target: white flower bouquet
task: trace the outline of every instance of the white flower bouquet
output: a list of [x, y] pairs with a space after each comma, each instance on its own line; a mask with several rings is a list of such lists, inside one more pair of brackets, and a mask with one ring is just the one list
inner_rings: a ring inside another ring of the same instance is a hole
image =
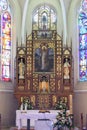
[[67, 110], [68, 110], [68, 108], [67, 103], [62, 100], [59, 100], [57, 104], [56, 102], [55, 109], [60, 110], [60, 113], [59, 111], [56, 117], [56, 121], [57, 120], [54, 124], [54, 127], [58, 127], [56, 128], [59, 130], [63, 128], [66, 127], [70, 129], [74, 127], [74, 123], [73, 118], [74, 120], [74, 115], [69, 113]]

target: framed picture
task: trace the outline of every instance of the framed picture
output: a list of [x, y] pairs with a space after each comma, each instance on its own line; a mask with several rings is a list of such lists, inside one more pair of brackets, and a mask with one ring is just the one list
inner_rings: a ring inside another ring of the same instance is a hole
[[35, 56], [34, 60], [35, 58], [34, 64], [34, 68], [35, 68], [34, 72], [54, 72], [54, 52], [53, 48], [48, 48], [47, 46], [43, 45], [42, 47], [35, 49], [34, 58]]

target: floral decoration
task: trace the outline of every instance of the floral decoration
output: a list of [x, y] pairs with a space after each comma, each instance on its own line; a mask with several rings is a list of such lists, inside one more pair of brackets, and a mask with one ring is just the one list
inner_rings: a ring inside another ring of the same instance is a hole
[[68, 106], [67, 107], [67, 102], [65, 102], [65, 101], [60, 99], [55, 105], [55, 109], [58, 110], [59, 110], [59, 111], [56, 117], [56, 122], [54, 123], [54, 127], [58, 127], [56, 128], [59, 130], [66, 127], [70, 129], [74, 127], [74, 123], [73, 118], [74, 120], [74, 115], [69, 113]]
[[33, 104], [30, 99], [29, 97], [23, 97], [21, 105], [23, 110], [27, 109], [28, 110], [34, 109], [33, 108]]

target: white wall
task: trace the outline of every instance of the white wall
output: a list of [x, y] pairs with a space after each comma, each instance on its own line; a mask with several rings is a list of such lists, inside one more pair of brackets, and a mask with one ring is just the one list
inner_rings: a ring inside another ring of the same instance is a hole
[[14, 96], [13, 92], [9, 91], [5, 92], [7, 91], [0, 91], [0, 107], [1, 119], [1, 123], [2, 127], [5, 126], [3, 127], [7, 126], [5, 127], [10, 126], [15, 126], [15, 124], [16, 112], [15, 114], [17, 107], [17, 101], [15, 97]]
[[12, 72], [11, 77], [12, 77], [12, 81], [7, 83], [7, 82], [0, 81], [0, 106], [1, 122], [2, 126], [8, 126], [13, 125], [14, 127], [15, 123], [15, 110], [16, 110], [18, 106], [17, 105], [17, 101], [14, 95], [14, 85], [15, 87], [14, 82], [15, 84], [14, 75], [14, 61], [16, 54], [16, 43], [17, 37], [20, 44], [21, 38], [21, 13], [20, 4], [19, 6], [18, 0], [9, 0], [9, 2], [12, 10], [11, 14], [12, 12], [12, 63], [11, 61], [12, 69], [11, 67]]
[[[12, 37], [13, 49], [13, 58], [12, 56], [13, 62], [16, 54], [16, 41], [17, 37], [20, 45], [21, 43], [21, 37], [22, 39], [23, 44], [25, 44], [25, 40], [26, 32], [29, 34], [31, 33], [32, 27], [32, 13], [33, 9], [37, 7], [38, 5], [43, 3], [47, 3], [53, 6], [57, 11], [57, 16], [58, 20], [57, 27], [57, 31], [61, 36], [63, 31], [63, 44], [68, 44], [68, 46], [71, 46], [71, 40], [72, 42], [72, 50], [74, 61], [74, 110], [75, 118], [75, 122], [80, 128], [80, 114], [82, 111], [84, 115], [84, 117], [87, 112], [87, 107], [86, 103], [87, 95], [87, 82], [79, 82], [78, 77], [78, 59], [79, 61], [78, 52], [78, 37], [77, 32], [78, 34], [77, 25], [77, 19], [78, 11], [80, 4], [81, 0], [40, 0], [9, 0], [11, 4], [13, 11], [13, 33]], [[17, 108], [17, 101], [14, 96], [13, 94], [14, 88], [14, 83], [10, 84], [0, 82], [0, 105], [0, 112], [2, 115], [2, 123], [3, 125], [10, 125], [14, 123], [15, 117], [15, 111]], [[13, 72], [12, 73], [14, 74], [14, 62], [12, 67]], [[8, 119], [12, 122], [9, 124]], [[8, 93], [7, 91], [8, 89], [9, 91]], [[84, 119], [84, 123], [85, 125], [85, 121]], [[13, 114], [13, 115], [11, 114], [12, 112]], [[3, 93], [2, 91], [3, 88]], [[6, 91], [4, 91], [5, 89]], [[14, 79], [14, 76], [13, 77]]]
[[86, 104], [87, 96], [87, 91], [83, 92], [85, 91], [78, 91], [74, 93], [74, 121], [76, 125], [76, 126], [81, 127], [81, 113], [83, 113], [83, 125], [86, 126], [86, 121], [87, 107], [87, 102]]

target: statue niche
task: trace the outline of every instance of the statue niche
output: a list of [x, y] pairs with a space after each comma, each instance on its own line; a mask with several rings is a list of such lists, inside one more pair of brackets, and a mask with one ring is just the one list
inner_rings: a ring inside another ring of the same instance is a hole
[[20, 58], [18, 66], [19, 68], [19, 79], [24, 79], [25, 69], [24, 59], [22, 58]]
[[65, 58], [64, 61], [64, 69], [63, 67], [64, 73], [64, 79], [70, 79], [70, 63], [68, 62], [70, 62], [68, 58]]
[[40, 79], [39, 86], [39, 92], [42, 93], [48, 93], [49, 91], [49, 85], [48, 78], [46, 76], [42, 76]]

